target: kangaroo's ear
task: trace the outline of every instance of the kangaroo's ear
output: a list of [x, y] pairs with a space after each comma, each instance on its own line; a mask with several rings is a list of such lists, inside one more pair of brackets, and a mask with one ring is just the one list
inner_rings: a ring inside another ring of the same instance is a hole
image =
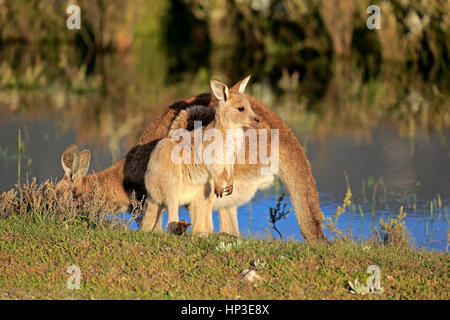
[[65, 173], [65, 176], [72, 180], [74, 175], [78, 170], [79, 166], [79, 149], [76, 145], [72, 144], [67, 147], [63, 153], [61, 157], [61, 161], [62, 167]]
[[248, 75], [247, 77], [237, 83], [232, 87], [230, 91], [237, 92], [243, 94], [248, 83], [251, 77], [251, 75]]
[[211, 80], [210, 81], [210, 86], [212, 91], [214, 95], [218, 100], [227, 101], [229, 97], [229, 90], [227, 86], [225, 84], [218, 80], [213, 79]]
[[78, 179], [84, 177], [87, 173], [89, 169], [90, 159], [90, 153], [88, 150], [84, 150], [80, 152], [79, 157], [79, 168], [77, 172], [75, 174], [74, 179]]

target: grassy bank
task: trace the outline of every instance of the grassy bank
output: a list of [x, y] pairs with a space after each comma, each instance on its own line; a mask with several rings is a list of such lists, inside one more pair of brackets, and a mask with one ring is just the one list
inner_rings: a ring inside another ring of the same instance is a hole
[[[30, 217], [12, 215], [0, 220], [0, 298], [5, 299], [194, 299], [449, 299], [450, 285], [448, 278], [450, 261], [448, 253], [425, 251], [402, 247], [383, 246], [374, 242], [360, 243], [349, 241], [337, 241], [329, 245], [314, 245], [297, 242], [265, 241], [254, 239], [240, 239], [216, 235], [204, 238], [190, 235], [180, 236], [88, 227], [81, 224], [62, 224], [48, 218], [40, 220]], [[381, 270], [381, 285], [385, 291], [381, 294], [351, 294], [348, 282], [357, 279], [364, 284], [369, 276], [365, 271], [369, 265], [378, 265]], [[66, 283], [70, 275], [65, 270], [71, 265], [78, 265], [81, 271], [81, 289], [68, 290]], [[239, 273], [251, 265], [257, 266], [257, 272], [264, 280], [251, 283], [242, 278]]]

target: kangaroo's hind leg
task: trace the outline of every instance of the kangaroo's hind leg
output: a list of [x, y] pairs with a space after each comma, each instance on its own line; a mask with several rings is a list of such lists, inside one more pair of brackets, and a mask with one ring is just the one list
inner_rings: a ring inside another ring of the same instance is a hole
[[237, 208], [238, 207], [234, 206], [233, 207], [223, 208], [219, 210], [220, 231], [224, 233], [228, 233], [229, 234], [238, 236], [239, 234], [239, 230], [237, 218]]
[[167, 206], [168, 216], [167, 231], [171, 232], [175, 232], [177, 225], [179, 221], [179, 217], [178, 210], [182, 183], [181, 174], [181, 168], [177, 167], [174, 167], [173, 174], [174, 175], [170, 176], [166, 182], [166, 188], [167, 192], [165, 202]]
[[156, 203], [151, 200], [148, 195], [144, 205], [144, 214], [142, 220], [140, 224], [140, 230], [147, 232], [151, 231], [156, 232], [162, 232], [162, 212], [164, 208], [163, 206]]
[[178, 200], [172, 199], [168, 202], [167, 206], [168, 216], [167, 231], [174, 233], [176, 229], [179, 220], [178, 209]]
[[203, 234], [212, 233], [213, 231], [212, 209], [214, 201], [215, 195], [213, 191], [213, 184], [209, 181], [194, 199], [189, 205], [188, 208], [190, 215], [192, 223], [192, 230], [193, 234]]

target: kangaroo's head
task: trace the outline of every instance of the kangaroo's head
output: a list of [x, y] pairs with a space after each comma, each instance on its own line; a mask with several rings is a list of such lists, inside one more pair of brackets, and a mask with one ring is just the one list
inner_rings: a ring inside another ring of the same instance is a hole
[[209, 82], [214, 96], [218, 99], [219, 104], [216, 110], [216, 114], [220, 120], [226, 127], [231, 129], [240, 128], [255, 128], [259, 125], [260, 120], [252, 109], [250, 104], [244, 92], [251, 75], [236, 83], [230, 90], [223, 82], [213, 79]]
[[90, 152], [87, 150], [79, 151], [79, 148], [73, 144], [66, 148], [61, 157], [61, 163], [65, 174], [63, 178], [56, 184], [55, 189], [57, 197], [62, 197], [73, 196], [75, 199], [81, 196], [83, 188], [83, 178], [88, 172], [90, 160]]

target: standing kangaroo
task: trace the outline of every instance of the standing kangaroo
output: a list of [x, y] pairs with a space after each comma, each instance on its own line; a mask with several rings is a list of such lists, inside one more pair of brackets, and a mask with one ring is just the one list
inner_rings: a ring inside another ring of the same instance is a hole
[[[250, 78], [250, 75], [239, 83], [236, 91], [228, 89], [226, 85], [217, 80], [211, 80], [210, 84], [213, 94], [218, 100], [214, 120], [206, 126], [197, 128], [192, 132], [183, 131], [184, 135], [181, 142], [174, 141], [176, 133], [176, 125], [180, 122], [179, 118], [186, 118], [186, 111], [181, 111], [179, 115], [174, 121], [169, 132], [170, 138], [164, 138], [157, 144], [151, 155], [145, 175], [145, 184], [148, 195], [146, 199], [144, 218], [141, 224], [141, 230], [151, 229], [160, 218], [163, 209], [167, 208], [169, 217], [167, 229], [172, 232], [176, 229], [178, 221], [178, 205], [188, 205], [194, 202], [202, 208], [202, 212], [196, 211], [193, 221], [193, 233], [213, 232], [212, 216], [213, 198], [212, 190], [221, 199], [223, 194], [230, 195], [233, 190], [233, 177], [234, 155], [236, 150], [228, 150], [228, 146], [223, 138], [228, 134], [237, 135], [237, 149], [241, 148], [239, 144], [243, 137], [243, 128], [257, 127], [260, 120], [253, 111], [246, 97], [243, 93]], [[214, 152], [217, 157], [210, 159], [204, 159], [203, 151], [210, 147], [215, 147]], [[186, 143], [188, 142], [188, 150], [183, 149], [183, 160], [187, 160], [186, 163], [180, 161], [179, 147]], [[196, 138], [205, 136], [214, 133], [214, 139], [202, 139], [201, 143], [195, 143]]]
[[[144, 178], [150, 156], [155, 146], [160, 139], [167, 137], [171, 124], [180, 111], [194, 105], [210, 106], [212, 111], [217, 105], [217, 97], [208, 93], [204, 93], [172, 104], [164, 111], [162, 115], [150, 124], [141, 136], [137, 144], [120, 160], [108, 168], [98, 173], [89, 175], [77, 174], [71, 168], [71, 175], [64, 177], [55, 187], [61, 193], [74, 192], [78, 196], [89, 193], [93, 181], [104, 190], [107, 197], [112, 201], [129, 206], [131, 194], [135, 191], [138, 197], [145, 196], [146, 192]], [[276, 113], [252, 96], [246, 95], [251, 107], [260, 120], [260, 128], [279, 130], [279, 166], [278, 175], [288, 190], [300, 230], [305, 240], [311, 242], [326, 241], [322, 228], [322, 215], [319, 205], [318, 194], [308, 161], [295, 135]], [[215, 199], [213, 209], [218, 209], [222, 232], [238, 234], [236, 212], [236, 206], [245, 201], [249, 201], [260, 186], [266, 187], [274, 177], [261, 175], [257, 165], [245, 164], [235, 164], [234, 171], [234, 191], [232, 195], [221, 199]], [[69, 159], [79, 158], [79, 151], [69, 148], [61, 155], [69, 166], [74, 162]], [[188, 208], [191, 213], [196, 211], [195, 204], [190, 204]], [[78, 181], [76, 190], [74, 190], [74, 175]], [[249, 147], [246, 141], [245, 150]], [[239, 83], [233, 87], [239, 87]]]

